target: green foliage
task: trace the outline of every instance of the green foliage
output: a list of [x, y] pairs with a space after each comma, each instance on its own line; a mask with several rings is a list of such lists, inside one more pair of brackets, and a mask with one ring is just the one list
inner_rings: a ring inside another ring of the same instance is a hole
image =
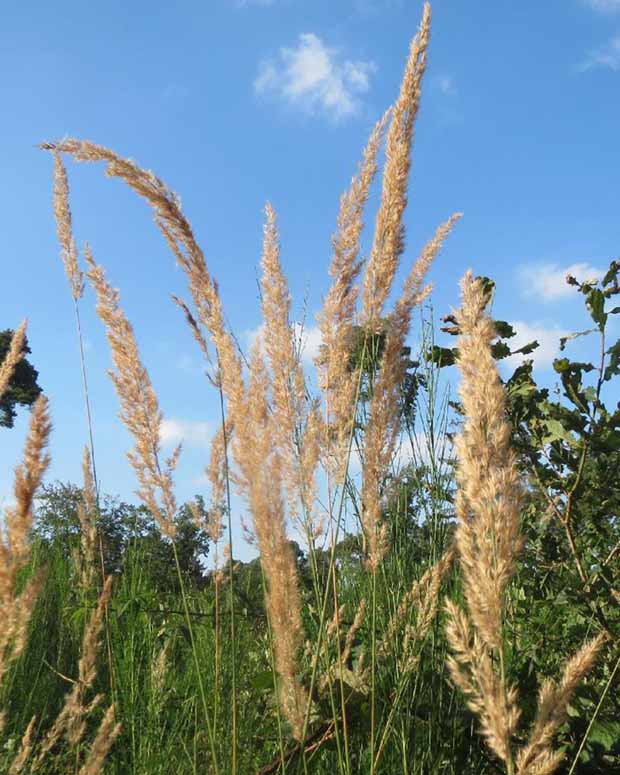
[[[372, 396], [374, 382], [381, 366], [389, 323], [389, 319], [385, 318], [380, 320], [371, 331], [358, 325], [352, 328], [349, 350], [350, 354], [348, 367], [351, 372], [361, 372], [360, 399], [360, 406], [363, 412], [367, 409], [367, 405]], [[413, 422], [418, 393], [425, 386], [423, 373], [420, 369], [420, 362], [411, 358], [411, 347], [405, 346], [402, 350], [402, 361], [403, 377], [400, 386], [399, 400], [403, 422]], [[359, 426], [363, 428], [364, 420], [360, 420]]]
[[[42, 391], [37, 382], [38, 372], [26, 358], [22, 357], [15, 368], [7, 390], [0, 398], [0, 427], [13, 428], [16, 413], [16, 405], [31, 407]], [[14, 331], [10, 329], [0, 331], [0, 364], [4, 361], [9, 351]], [[32, 353], [24, 336], [22, 351], [25, 355]]]
[[[106, 574], [120, 574], [131, 559], [140, 557], [158, 592], [166, 594], [178, 590], [176, 563], [171, 542], [161, 532], [147, 508], [126, 503], [105, 494], [100, 499], [95, 521], [101, 544], [100, 550]], [[44, 486], [37, 502], [34, 537], [56, 547], [68, 559], [79, 543], [80, 527], [78, 508], [82, 500], [82, 489], [66, 482]], [[176, 548], [182, 575], [190, 583], [198, 587], [205, 583], [204, 561], [209, 551], [209, 540], [206, 534], [195, 525], [189, 505], [184, 503], [176, 516], [177, 534]], [[204, 501], [200, 495], [196, 499], [199, 510], [206, 516]]]

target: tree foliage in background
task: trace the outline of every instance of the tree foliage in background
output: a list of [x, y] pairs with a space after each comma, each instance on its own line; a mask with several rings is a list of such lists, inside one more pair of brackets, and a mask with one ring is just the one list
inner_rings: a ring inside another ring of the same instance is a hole
[[[0, 398], [0, 427], [13, 428], [16, 413], [16, 405], [31, 407], [42, 391], [37, 382], [38, 372], [26, 358], [22, 357], [15, 367], [13, 375], [9, 383], [9, 387]], [[0, 364], [4, 361], [9, 351], [14, 331], [10, 329], [0, 330]], [[22, 350], [23, 354], [30, 354], [31, 350], [28, 345], [27, 339], [25, 336]]]
[[[163, 593], [178, 592], [178, 582], [175, 560], [171, 542], [163, 536], [151, 514], [144, 505], [136, 506], [104, 494], [100, 499], [96, 523], [98, 533], [101, 538], [101, 550], [106, 574], [120, 574], [131, 557], [142, 557], [144, 569], [150, 576], [157, 591]], [[81, 488], [69, 483], [57, 483], [44, 486], [38, 499], [34, 536], [45, 544], [56, 546], [67, 558], [79, 542], [80, 528], [78, 509], [83, 497]], [[209, 540], [205, 532], [197, 527], [188, 504], [182, 504], [177, 515], [177, 552], [183, 577], [194, 587], [199, 588], [204, 585], [207, 576], [204, 563], [209, 551]], [[205, 510], [204, 500], [199, 495], [196, 500], [199, 509]]]

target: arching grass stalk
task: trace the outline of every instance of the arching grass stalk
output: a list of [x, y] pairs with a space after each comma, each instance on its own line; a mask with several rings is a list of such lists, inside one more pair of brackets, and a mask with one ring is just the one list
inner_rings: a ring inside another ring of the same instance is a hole
[[194, 633], [176, 545], [176, 526], [175, 519], [177, 507], [172, 476], [181, 450], [178, 446], [163, 467], [160, 458], [160, 446], [162, 415], [157, 398], [146, 369], [142, 364], [134, 331], [119, 303], [119, 294], [109, 283], [101, 266], [97, 266], [87, 246], [85, 253], [89, 279], [97, 294], [97, 312], [105, 327], [115, 369], [109, 373], [119, 398], [121, 419], [133, 438], [136, 446], [128, 455], [138, 481], [138, 495], [150, 511], [163, 534], [171, 540], [185, 615], [210, 744], [214, 775], [219, 774], [213, 727], [207, 702], [196, 646]]
[[[86, 365], [85, 354], [78, 299], [75, 295], [73, 296], [77, 335], [79, 344], [80, 365], [83, 393], [89, 440], [90, 462], [95, 493], [95, 518], [99, 518], [100, 508], [100, 491], [97, 473], [93, 425]], [[107, 599], [104, 606], [103, 619], [110, 685], [110, 690], [112, 697], [112, 703], [115, 707], [117, 703], [117, 695], [115, 681], [115, 672], [111, 641], [108, 605]], [[99, 565], [102, 586], [105, 582], [105, 563], [101, 530], [97, 527], [97, 544], [99, 555]]]
[[209, 713], [205, 690], [198, 657], [194, 633], [181, 569], [177, 550], [176, 541], [172, 540], [173, 551], [180, 588], [186, 622], [190, 639], [191, 648], [195, 666], [201, 699], [205, 716], [213, 766], [214, 775], [218, 775], [219, 772], [213, 725]]
[[[328, 571], [328, 575], [320, 611], [319, 626], [308, 695], [309, 699], [304, 718], [301, 740], [302, 748], [306, 735], [310, 716], [313, 691], [315, 686], [318, 667], [318, 663], [321, 650], [329, 600], [331, 591], [330, 586], [335, 565], [335, 557], [346, 492], [344, 484], [341, 489], [336, 521], [336, 528], [333, 534]], [[355, 432], [355, 423], [350, 423], [344, 472], [345, 479], [347, 475]], [[356, 412], [361, 390], [362, 368], [359, 367], [355, 396], [353, 404], [353, 411]], [[362, 350], [362, 364], [367, 351], [367, 335], [365, 333]], [[330, 514], [331, 519], [333, 524], [333, 518]]]
[[376, 713], [376, 606], [376, 586], [377, 568], [373, 567], [371, 571], [372, 575], [372, 607], [371, 630], [371, 698], [370, 711], [371, 715], [370, 744], [370, 775], [374, 775], [375, 771], [375, 735]]
[[[78, 253], [73, 234], [71, 208], [70, 210], [68, 177], [60, 153], [53, 151], [54, 163], [53, 192], [53, 200], [58, 239], [61, 247], [61, 257], [70, 288], [74, 309], [75, 323], [79, 349], [81, 379], [88, 433], [90, 457], [90, 465], [95, 494], [95, 512], [99, 515], [99, 484], [97, 472], [92, 415], [79, 303], [84, 291], [84, 276], [78, 265]], [[110, 685], [113, 703], [116, 703], [116, 694], [107, 603], [104, 612], [104, 626]], [[102, 587], [105, 582], [105, 565], [101, 532], [97, 530]]]
[[232, 530], [231, 500], [228, 452], [228, 437], [225, 412], [223, 391], [219, 383], [218, 388], [224, 449], [223, 459], [227, 509], [228, 547], [229, 599], [230, 614], [231, 662], [232, 702], [231, 708], [232, 718], [231, 761], [231, 775], [236, 775], [237, 769], [237, 686], [236, 673], [237, 651], [235, 620], [234, 589], [234, 568]]
[[[348, 726], [346, 712], [346, 700], [344, 694], [344, 675], [340, 636], [339, 604], [337, 582], [335, 570], [332, 574], [332, 579], [334, 602], [334, 606], [336, 621], [336, 641], [338, 665], [339, 677], [339, 695], [342, 718], [342, 728], [344, 741], [345, 761], [346, 771], [347, 775], [351, 772], [351, 766], [349, 748]], [[337, 726], [336, 721], [335, 712], [333, 709], [335, 729], [337, 735]], [[328, 671], [328, 678], [330, 682], [330, 697], [331, 695], [331, 676]], [[338, 746], [339, 751], [340, 753], [340, 746]]]
[[[340, 647], [340, 624], [338, 614], [339, 607], [338, 600], [336, 575], [335, 570], [331, 574], [336, 625], [335, 629], [337, 642], [337, 649], [340, 678], [340, 700], [343, 728], [346, 772], [350, 773], [350, 760], [348, 748], [348, 738], [346, 730], [346, 706], [342, 676], [342, 665]], [[342, 751], [342, 744], [338, 727], [338, 715], [333, 693], [333, 683], [329, 661], [329, 656], [326, 651], [324, 665], [334, 728], [334, 736], [336, 744], [339, 766], [339, 771], [342, 771], [343, 762]], [[321, 610], [322, 603], [321, 599], [318, 569], [313, 541], [309, 541], [309, 550], [311, 566], [313, 577], [313, 587], [317, 609]], [[329, 575], [327, 583], [329, 584]]]
[[[336, 574], [335, 570], [331, 574], [336, 625], [335, 629], [340, 680], [340, 689], [339, 694], [343, 728], [345, 773], [350, 773], [350, 757], [348, 747], [348, 738], [346, 716], [346, 702], [344, 696], [342, 661], [340, 647], [340, 629], [338, 595]], [[300, 487], [300, 497], [301, 505], [308, 544], [315, 602], [318, 612], [322, 606], [319, 572], [312, 528], [311, 512], [303, 493], [303, 487]], [[333, 694], [333, 683], [329, 661], [329, 656], [326, 652], [324, 665], [334, 728], [334, 736], [336, 743], [340, 771], [343, 765], [342, 746], [338, 724], [338, 716]], [[296, 437], [296, 446], [299, 466], [303, 465], [302, 460], [299, 437]], [[327, 582], [329, 585], [329, 575]]]

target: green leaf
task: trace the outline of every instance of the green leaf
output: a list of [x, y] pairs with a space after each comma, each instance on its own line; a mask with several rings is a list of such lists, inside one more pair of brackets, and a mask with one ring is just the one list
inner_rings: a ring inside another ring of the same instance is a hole
[[494, 322], [495, 328], [499, 337], [504, 338], [510, 338], [515, 337], [516, 333], [514, 329], [510, 324], [505, 321], [495, 320]]
[[531, 395], [536, 392], [536, 387], [530, 383], [523, 382], [521, 383], [511, 384], [507, 386], [507, 391], [510, 397], [515, 397], [519, 396], [522, 397], [527, 397]]
[[603, 377], [604, 381], [609, 381], [615, 375], [620, 374], [620, 339], [614, 345], [607, 350], [606, 354], [610, 356], [608, 364], [605, 369]]
[[607, 286], [617, 276], [620, 271], [620, 261], [612, 261], [609, 268], [602, 281], [602, 286]]
[[594, 743], [598, 743], [607, 749], [611, 748], [619, 742], [620, 738], [620, 722], [600, 719], [597, 719], [591, 727], [588, 737], [589, 741]]
[[272, 670], [265, 670], [253, 676], [250, 682], [253, 688], [259, 691], [269, 691], [273, 690], [274, 684], [274, 676]]
[[519, 354], [528, 355], [540, 346], [538, 340], [534, 340], [516, 350], [512, 350], [512, 354]]
[[604, 311], [604, 295], [598, 288], [594, 288], [587, 293], [586, 304], [590, 312], [591, 317], [598, 326], [599, 330], [603, 330], [606, 322], [607, 316]]
[[511, 355], [511, 351], [507, 344], [503, 341], [499, 341], [494, 343], [491, 347], [491, 351], [493, 356], [495, 360], [500, 360], [507, 357]]
[[427, 359], [441, 367], [453, 365], [456, 362], [457, 352], [456, 348], [443, 348], [435, 345], [427, 356]]
[[487, 304], [491, 301], [496, 285], [495, 281], [485, 276], [479, 276], [475, 278], [480, 281], [484, 295], [485, 295]]
[[551, 442], [559, 440], [565, 441], [574, 447], [578, 446], [578, 442], [566, 428], [562, 424], [559, 420], [550, 418], [543, 421], [548, 433], [545, 436], [545, 442]]

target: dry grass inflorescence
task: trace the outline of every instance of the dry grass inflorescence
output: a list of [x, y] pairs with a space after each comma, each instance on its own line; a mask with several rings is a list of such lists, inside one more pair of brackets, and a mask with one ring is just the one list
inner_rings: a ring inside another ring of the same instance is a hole
[[[461, 214], [456, 212], [441, 224], [407, 271], [400, 293], [393, 289], [405, 250], [404, 222], [413, 138], [430, 38], [431, 7], [426, 3], [418, 32], [412, 41], [399, 96], [372, 131], [356, 175], [342, 197], [332, 240], [331, 281], [318, 321], [323, 342], [316, 364], [318, 395], [311, 395], [291, 314], [292, 300], [282, 266], [276, 212], [266, 203], [260, 278], [263, 332], [246, 359], [226, 323], [220, 292], [177, 197], [157, 176], [103, 146], [75, 138], [44, 144], [54, 159], [54, 207], [62, 259], [74, 303], [81, 344], [79, 309], [86, 277], [95, 292], [115, 366], [110, 375], [119, 398], [121, 419], [134, 440], [128, 457], [138, 483], [137, 494], [173, 547], [198, 689], [210, 773], [239, 771], [238, 656], [229, 485], [243, 498], [251, 518], [246, 530], [260, 556], [278, 732], [277, 759], [263, 772], [282, 771], [298, 756], [307, 773], [310, 759], [327, 741], [336, 747], [339, 772], [378, 772], [391, 736], [399, 734], [399, 714], [415, 696], [411, 681], [429, 640], [438, 638], [442, 583], [457, 572], [464, 603], [446, 602], [449, 674], [480, 722], [485, 742], [510, 775], [553, 773], [562, 757], [552, 746], [575, 688], [592, 665], [604, 639], [595, 637], [566, 662], [560, 682], [542, 681], [536, 718], [524, 744], [517, 746], [520, 717], [517, 688], [509, 678], [505, 649], [506, 602], [522, 544], [520, 525], [523, 485], [509, 438], [504, 392], [490, 349], [495, 332], [483, 286], [467, 273], [462, 282], [459, 357], [464, 424], [457, 443], [456, 531], [414, 577], [398, 588], [390, 610], [382, 610], [378, 590], [390, 574], [392, 523], [386, 518], [387, 482], [392, 473], [401, 431], [401, 389], [409, 366], [403, 356], [415, 312], [431, 292], [426, 276]], [[215, 629], [212, 664], [200, 660], [199, 640], [177, 554], [175, 470], [181, 449], [164, 460], [161, 448], [162, 410], [119, 296], [86, 244], [82, 270], [73, 230], [65, 158], [106, 164], [106, 175], [121, 179], [151, 207], [158, 227], [187, 278], [191, 302], [174, 297], [205, 360], [210, 381], [220, 397], [222, 412], [206, 472], [212, 494], [208, 511], [192, 504], [193, 520], [218, 548], [228, 527], [228, 545], [215, 567]], [[115, 581], [104, 573], [103, 547], [97, 525], [99, 498], [88, 386], [82, 347], [84, 395], [89, 426], [89, 446], [85, 451], [83, 501], [79, 508], [80, 546], [73, 556], [80, 587], [96, 599], [83, 631], [78, 671], [54, 724], [44, 731], [31, 719], [9, 772], [37, 771], [65, 745], [80, 774], [99, 772], [120, 729], [113, 704], [102, 712], [103, 694], [92, 694], [104, 635], [111, 683], [114, 664], [107, 613]], [[23, 463], [15, 471], [15, 506], [7, 511], [0, 588], [3, 623], [0, 636], [0, 676], [23, 651], [30, 617], [44, 577], [35, 574], [18, 593], [17, 574], [29, 561], [33, 500], [49, 461], [45, 451], [51, 426], [45, 397], [34, 406]], [[363, 542], [364, 589], [355, 602], [340, 583], [344, 572], [335, 555], [348, 501], [352, 499]], [[364, 220], [385, 139], [385, 165], [368, 260], [361, 255]], [[367, 721], [368, 750], [361, 756], [351, 744], [351, 703], [361, 696]], [[383, 346], [366, 395], [363, 437], [359, 437], [364, 361], [379, 333]], [[26, 325], [22, 323], [0, 368], [0, 394], [7, 386], [21, 354]], [[169, 636], [153, 661], [151, 682], [162, 698], [174, 639]], [[231, 667], [227, 752], [220, 739], [222, 665], [228, 657]], [[304, 588], [291, 546], [292, 535], [301, 535], [308, 552], [311, 593]], [[228, 567], [230, 656], [223, 653], [220, 591]], [[357, 485], [350, 471], [354, 441], [362, 464]], [[90, 745], [83, 744], [93, 713], [102, 719]], [[361, 331], [362, 363], [351, 363], [351, 345]], [[381, 703], [380, 692], [388, 674], [393, 682], [389, 703]]]

